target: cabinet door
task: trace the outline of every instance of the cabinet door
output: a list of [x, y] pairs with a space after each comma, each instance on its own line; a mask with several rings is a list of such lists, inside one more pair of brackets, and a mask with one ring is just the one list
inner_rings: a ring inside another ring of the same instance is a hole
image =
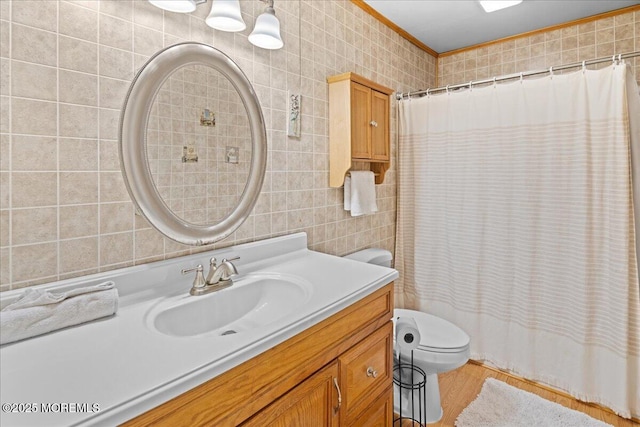
[[389, 95], [373, 90], [371, 92], [371, 119], [370, 123], [371, 133], [371, 159], [374, 160], [388, 161], [390, 156], [389, 149]]
[[338, 363], [334, 362], [315, 374], [241, 425], [248, 427], [289, 427], [293, 426], [316, 427], [337, 427], [339, 422], [338, 401], [338, 393], [334, 382], [338, 377]]
[[371, 159], [371, 147], [370, 143], [371, 135], [371, 128], [370, 124], [371, 118], [371, 89], [358, 83], [352, 82], [351, 85], [351, 150], [352, 158], [357, 159]]

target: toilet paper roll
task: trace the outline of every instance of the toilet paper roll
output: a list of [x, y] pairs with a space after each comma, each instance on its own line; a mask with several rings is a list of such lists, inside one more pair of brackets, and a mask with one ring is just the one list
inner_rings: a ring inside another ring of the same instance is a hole
[[420, 332], [414, 319], [410, 317], [398, 317], [396, 321], [396, 347], [401, 351], [411, 351], [417, 348], [420, 343]]

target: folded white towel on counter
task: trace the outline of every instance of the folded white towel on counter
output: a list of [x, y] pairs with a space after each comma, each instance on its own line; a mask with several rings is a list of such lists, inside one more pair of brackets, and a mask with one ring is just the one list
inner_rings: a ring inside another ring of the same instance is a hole
[[2, 311], [8, 311], [36, 306], [51, 304], [55, 304], [69, 298], [89, 293], [113, 289], [115, 285], [111, 280], [97, 285], [73, 289], [67, 292], [59, 293], [54, 293], [46, 290], [29, 288], [14, 302], [5, 307]]
[[104, 317], [113, 315], [117, 311], [118, 303], [118, 293], [113, 282], [106, 282], [101, 284], [87, 287], [74, 289], [64, 293], [56, 293], [39, 289], [27, 289], [20, 298], [0, 311], [0, 345], [28, 338]]
[[369, 171], [351, 171], [349, 176], [345, 177], [344, 192], [344, 209], [351, 211], [351, 215], [355, 217], [363, 215], [372, 214], [378, 211], [376, 200], [375, 185], [375, 177], [373, 172]]

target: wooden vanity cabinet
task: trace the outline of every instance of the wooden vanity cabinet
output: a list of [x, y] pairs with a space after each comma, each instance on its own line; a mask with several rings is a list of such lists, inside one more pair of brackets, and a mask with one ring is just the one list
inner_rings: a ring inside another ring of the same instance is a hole
[[329, 86], [330, 148], [330, 187], [338, 187], [343, 184], [345, 173], [352, 167], [354, 162], [363, 162], [368, 168], [376, 173], [376, 184], [382, 183], [390, 161], [390, 96], [394, 91], [354, 73], [345, 73], [327, 78]]
[[301, 333], [209, 381], [127, 422], [124, 426], [212, 426], [279, 427], [300, 426], [309, 427], [368, 426], [391, 427], [393, 423], [392, 344], [393, 282]]
[[392, 325], [390, 322], [341, 355], [331, 364], [312, 376], [245, 423], [242, 427], [275, 427], [302, 426], [306, 427], [369, 426], [388, 426], [392, 416], [392, 406], [388, 403], [392, 396], [392, 388], [389, 386], [392, 380]]

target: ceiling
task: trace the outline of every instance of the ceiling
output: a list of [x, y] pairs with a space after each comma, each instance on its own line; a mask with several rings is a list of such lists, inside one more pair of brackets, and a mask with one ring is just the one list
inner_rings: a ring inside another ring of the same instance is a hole
[[640, 4], [640, 0], [636, 1], [596, 0], [525, 0], [518, 5], [490, 13], [485, 12], [476, 0], [451, 0], [447, 1], [429, 0], [363, 0], [371, 7], [405, 31], [435, 51], [441, 53], [555, 25], [609, 11]]

